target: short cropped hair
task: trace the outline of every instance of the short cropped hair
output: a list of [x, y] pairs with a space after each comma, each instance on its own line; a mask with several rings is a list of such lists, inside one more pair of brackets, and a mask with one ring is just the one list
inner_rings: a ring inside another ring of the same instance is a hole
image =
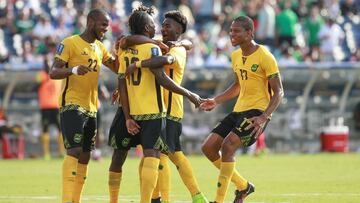
[[165, 13], [165, 18], [168, 18], [172, 19], [178, 23], [182, 26], [182, 33], [185, 33], [187, 28], [187, 19], [180, 11], [176, 10], [171, 10], [173, 11], [169, 11]]
[[240, 16], [236, 18], [235, 17], [234, 22], [237, 22], [241, 23], [241, 24], [244, 29], [244, 30], [249, 31], [249, 30], [254, 31], [254, 25], [253, 21], [250, 17], [246, 16]]
[[153, 7], [147, 7], [143, 5], [140, 5], [138, 8], [134, 9], [132, 13], [129, 18], [129, 22], [128, 22], [131, 35], [132, 34], [144, 34], [145, 28], [145, 27], [148, 23], [148, 15], [152, 16], [154, 14], [154, 10]]
[[106, 16], [110, 16], [109, 15], [104, 9], [100, 9], [96, 8], [98, 9], [93, 9], [88, 13], [87, 17], [87, 21], [91, 20], [90, 19], [94, 20], [98, 19], [100, 15]]

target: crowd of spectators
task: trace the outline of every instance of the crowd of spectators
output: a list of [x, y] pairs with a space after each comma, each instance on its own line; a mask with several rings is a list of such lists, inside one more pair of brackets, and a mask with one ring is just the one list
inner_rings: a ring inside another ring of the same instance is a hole
[[[230, 67], [229, 53], [235, 48], [231, 46], [228, 32], [232, 20], [239, 15], [247, 15], [254, 20], [256, 32], [255, 38], [257, 42], [268, 46], [281, 65], [285, 66], [302, 62], [331, 61], [360, 61], [360, 20], [358, 12], [360, 1], [353, 0], [217, 0], [146, 0], [142, 3], [148, 6], [152, 5], [156, 8], [157, 38], [161, 37], [160, 29], [163, 13], [173, 9], [180, 9], [187, 17], [189, 22], [188, 29], [184, 37], [191, 40], [194, 44], [194, 48], [188, 53], [188, 68], [198, 67], [215, 68]], [[127, 19], [133, 7], [137, 6], [141, 2], [129, 0], [111, 0], [107, 1], [89, 0], [0, 0], [0, 64], [12, 64], [7, 67], [14, 68], [18, 64], [26, 64], [26, 68], [37, 68], [41, 69], [49, 49], [59, 43], [64, 37], [74, 34], [79, 34], [85, 29], [86, 15], [91, 8], [104, 7], [109, 13], [112, 19], [104, 44], [111, 50], [117, 37], [122, 34], [128, 34]], [[5, 67], [0, 65], [0, 69]]]

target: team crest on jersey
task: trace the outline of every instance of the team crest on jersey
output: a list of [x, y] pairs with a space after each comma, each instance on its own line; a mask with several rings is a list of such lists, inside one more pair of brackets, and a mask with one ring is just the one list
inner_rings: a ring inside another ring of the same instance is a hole
[[253, 64], [251, 67], [251, 71], [254, 72], [256, 72], [259, 66], [258, 64]]
[[60, 55], [60, 53], [61, 55], [64, 49], [64, 45], [61, 43], [60, 43], [57, 48], [57, 49], [56, 53]]

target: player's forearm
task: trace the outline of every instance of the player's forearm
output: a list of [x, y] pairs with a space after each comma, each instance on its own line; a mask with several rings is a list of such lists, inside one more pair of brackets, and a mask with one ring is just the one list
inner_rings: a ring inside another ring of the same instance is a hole
[[162, 86], [166, 89], [177, 94], [178, 94], [182, 95], [186, 97], [190, 97], [191, 94], [190, 91], [184, 88], [177, 84], [169, 77], [168, 77], [162, 69], [151, 69], [156, 78], [156, 81]]
[[264, 112], [265, 113], [263, 113], [266, 118], [269, 118], [273, 112], [277, 109], [281, 102], [283, 97], [283, 92], [275, 94], [271, 97], [271, 98], [269, 102], [268, 106]]
[[125, 49], [131, 46], [136, 45], [147, 43], [152, 43], [156, 44], [156, 41], [152, 39], [142, 35], [133, 35], [129, 36], [126, 36], [124, 39], [123, 43], [120, 44], [120, 47], [123, 49]]
[[51, 68], [49, 72], [49, 75], [51, 79], [62, 79], [66, 78], [74, 73], [72, 73], [72, 68], [65, 68], [66, 64], [66, 62], [57, 57], [55, 57], [54, 61]]
[[49, 75], [51, 79], [63, 79], [68, 77], [73, 74], [72, 72], [72, 68], [54, 68], [54, 67], [50, 70]]
[[239, 84], [235, 82], [226, 90], [221, 94], [217, 96], [214, 98], [217, 104], [219, 104], [227, 101], [239, 95], [240, 89], [240, 88]]
[[127, 91], [126, 82], [125, 78], [121, 79], [118, 79], [118, 88], [120, 96], [120, 100], [122, 108], [125, 118], [126, 119], [130, 119], [130, 110], [129, 106], [128, 97]]
[[103, 64], [107, 67], [113, 72], [116, 74], [118, 73], [119, 64], [118, 59], [118, 57], [116, 56], [114, 57], [112, 57], [105, 62]]
[[174, 57], [170, 55], [166, 55], [164, 56], [159, 56], [153, 57], [150, 59], [145, 60], [141, 61], [141, 67], [145, 67], [153, 69], [157, 68], [161, 68], [165, 65], [167, 65], [173, 63], [174, 59]]

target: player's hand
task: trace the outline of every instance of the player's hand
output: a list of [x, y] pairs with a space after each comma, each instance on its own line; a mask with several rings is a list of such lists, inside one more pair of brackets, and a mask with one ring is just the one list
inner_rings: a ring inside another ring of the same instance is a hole
[[198, 95], [194, 93], [190, 92], [189, 96], [188, 97], [189, 100], [194, 104], [197, 109], [203, 101], [203, 99]]
[[119, 103], [120, 95], [118, 89], [115, 89], [112, 94], [111, 99], [111, 104], [113, 104], [113, 105], [117, 103]]
[[216, 106], [217, 104], [214, 98], [210, 98], [203, 100], [203, 101], [200, 106], [201, 109], [205, 111], [209, 111], [213, 110]]
[[161, 41], [159, 40], [155, 40], [157, 44], [161, 50], [163, 54], [164, 54], [168, 53], [169, 49], [169, 46]]
[[92, 72], [93, 70], [90, 68], [86, 66], [80, 65], [78, 66], [76, 66], [72, 68], [71, 72], [76, 75], [84, 75], [88, 73], [88, 72]]
[[179, 43], [176, 41], [169, 41], [165, 44], [170, 48], [171, 48], [175, 46], [179, 46]]
[[246, 126], [245, 130], [250, 130], [248, 129], [254, 128], [252, 132], [251, 131], [250, 136], [253, 136], [254, 134], [254, 138], [257, 139], [263, 131], [263, 129], [267, 121], [267, 119], [264, 115], [264, 114], [259, 115], [261, 116], [256, 116], [249, 119], [248, 120], [249, 124], [250, 125]]
[[127, 119], [126, 121], [126, 125], [128, 133], [132, 134], [130, 135], [135, 135], [139, 133], [140, 131], [140, 127], [136, 122], [135, 120], [131, 119]]
[[130, 64], [130, 65], [126, 67], [125, 76], [127, 77], [134, 72], [137, 68], [135, 63], [134, 63]]
[[120, 45], [123, 45], [125, 40], [123, 39], [125, 39], [125, 35], [122, 35], [118, 36], [116, 40], [115, 47], [116, 52], [118, 52], [118, 51], [122, 46]]

